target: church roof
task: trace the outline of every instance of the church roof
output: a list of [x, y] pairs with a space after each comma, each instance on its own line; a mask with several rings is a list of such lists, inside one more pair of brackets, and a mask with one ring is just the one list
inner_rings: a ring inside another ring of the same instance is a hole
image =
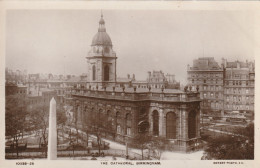
[[112, 42], [109, 36], [106, 32], [98, 32], [93, 38], [92, 42], [92, 46], [96, 45], [100, 45], [111, 46], [112, 44]]
[[112, 42], [111, 39], [107, 33], [106, 34], [105, 22], [103, 18], [103, 15], [101, 15], [101, 18], [99, 22], [99, 26], [98, 31], [95, 35], [92, 40], [92, 46], [97, 45], [99, 45], [112, 46]]

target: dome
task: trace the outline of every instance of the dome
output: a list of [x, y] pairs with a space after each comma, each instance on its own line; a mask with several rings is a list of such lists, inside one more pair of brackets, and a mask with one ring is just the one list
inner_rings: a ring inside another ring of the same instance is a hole
[[93, 37], [92, 42], [92, 46], [95, 45], [101, 45], [112, 46], [112, 42], [109, 36], [106, 32], [99, 32]]
[[106, 33], [105, 22], [103, 18], [103, 16], [101, 13], [101, 17], [99, 22], [99, 26], [97, 34], [93, 37], [92, 42], [92, 46], [97, 45], [99, 45], [112, 46], [112, 42], [108, 34]]

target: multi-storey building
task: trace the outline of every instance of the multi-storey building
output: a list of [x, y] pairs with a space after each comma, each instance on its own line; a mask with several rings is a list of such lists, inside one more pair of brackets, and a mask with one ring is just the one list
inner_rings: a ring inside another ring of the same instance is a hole
[[188, 66], [188, 84], [191, 88], [191, 90], [196, 90], [197, 86], [198, 87], [202, 101], [201, 104], [201, 109], [203, 113], [220, 116], [218, 115], [227, 116], [234, 111], [238, 111], [248, 117], [252, 119], [254, 108], [254, 83], [255, 73], [254, 66], [255, 68], [254, 62], [243, 62], [237, 61], [233, 62], [229, 62], [225, 59], [222, 60], [221, 68], [218, 64], [213, 58], [199, 58], [193, 61], [193, 66], [191, 67]]
[[228, 112], [238, 111], [245, 114], [246, 116], [251, 117], [253, 116], [254, 106], [254, 88], [255, 72], [254, 68], [255, 68], [254, 62], [247, 62], [249, 61], [243, 62], [238, 61], [232, 62], [228, 62], [227, 60], [223, 59], [222, 63], [224, 67], [224, 109], [226, 114], [230, 113]]
[[204, 58], [199, 58], [193, 61], [193, 65], [190, 67], [188, 64], [188, 71], [187, 69], [188, 77], [188, 85], [192, 88], [190, 89], [194, 91], [198, 89], [200, 93], [200, 98], [202, 99], [201, 106], [201, 111], [205, 114], [211, 114], [218, 115], [223, 114], [223, 70], [214, 59], [213, 57], [202, 57]]

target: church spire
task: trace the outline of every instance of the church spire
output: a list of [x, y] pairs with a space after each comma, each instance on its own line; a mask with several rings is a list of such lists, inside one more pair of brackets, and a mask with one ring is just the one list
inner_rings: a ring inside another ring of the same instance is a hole
[[105, 22], [103, 18], [103, 14], [101, 9], [101, 17], [99, 23], [99, 27], [98, 31], [101, 32], [106, 32], [105, 23]]

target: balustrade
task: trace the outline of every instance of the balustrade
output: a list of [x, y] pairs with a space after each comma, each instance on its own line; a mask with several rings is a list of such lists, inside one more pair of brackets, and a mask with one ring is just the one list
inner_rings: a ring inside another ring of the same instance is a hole
[[149, 100], [168, 101], [176, 101], [174, 102], [183, 101], [196, 101], [200, 100], [199, 97], [199, 93], [158, 93], [149, 92], [145, 93], [131, 92], [121, 92], [115, 91], [117, 92], [112, 91], [96, 90], [76, 89], [72, 89], [71, 94], [71, 95], [76, 96], [96, 97], [99, 98], [115, 99], [134, 100]]

